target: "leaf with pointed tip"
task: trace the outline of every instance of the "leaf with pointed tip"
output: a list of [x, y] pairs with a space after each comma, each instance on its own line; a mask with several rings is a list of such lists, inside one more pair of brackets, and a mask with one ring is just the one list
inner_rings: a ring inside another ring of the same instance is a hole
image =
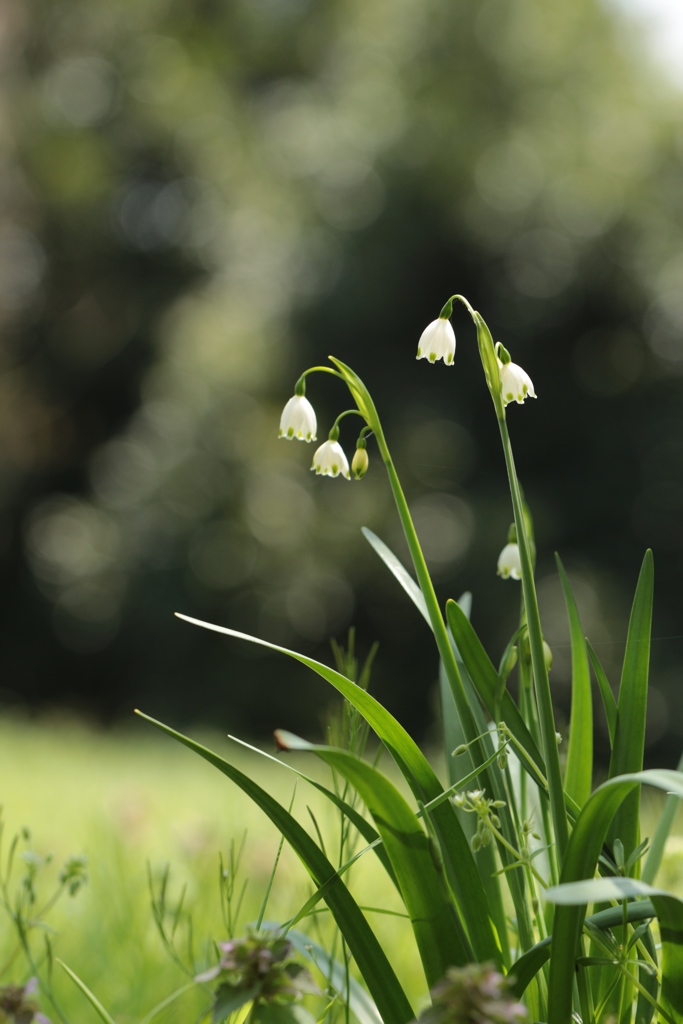
[[[366, 991], [350, 973], [346, 965], [340, 963], [327, 950], [305, 933], [296, 929], [288, 929], [287, 936], [299, 953], [307, 959], [321, 972], [327, 983], [339, 996], [352, 1012], [359, 1024], [383, 1024], [376, 1006]], [[281, 926], [275, 922], [264, 922], [263, 927], [272, 930], [278, 930]]]
[[398, 558], [378, 536], [369, 528], [363, 527], [360, 531], [388, 568], [411, 599], [431, 629], [432, 625], [422, 592], [417, 584], [410, 575]]
[[[215, 632], [245, 640], [289, 656], [310, 668], [334, 687], [355, 707], [376, 733], [393, 758], [418, 801], [427, 804], [444, 795], [444, 790], [433, 769], [415, 742], [393, 716], [373, 697], [339, 672], [306, 656], [252, 636], [176, 613], [178, 618]], [[486, 895], [469, 844], [450, 801], [445, 800], [430, 812], [430, 819], [437, 834], [449, 883], [457, 899], [457, 905], [470, 941], [474, 958], [480, 961], [489, 959], [501, 965], [501, 952], [488, 910]]]
[[397, 789], [381, 771], [347, 751], [322, 745], [311, 744], [291, 734], [280, 734], [281, 740], [290, 749], [311, 751], [341, 774], [356, 790], [368, 809], [382, 838], [398, 879], [403, 901], [410, 918], [428, 985], [431, 989], [444, 975], [449, 965], [464, 966], [469, 960], [468, 951], [462, 941], [455, 910], [443, 878], [441, 865], [437, 865], [430, 840], [416, 816]]
[[[640, 771], [643, 765], [645, 730], [647, 711], [648, 678], [654, 580], [653, 552], [648, 549], [645, 554], [635, 593], [630, 619], [618, 699], [615, 734], [609, 770], [609, 778]], [[627, 858], [639, 843], [640, 798], [637, 788], [620, 807], [610, 827], [608, 838], [610, 844], [617, 838], [621, 839]]]
[[271, 796], [251, 779], [219, 755], [166, 725], [138, 711], [140, 716], [202, 757], [234, 782], [266, 813], [295, 851], [318, 886], [328, 883], [324, 897], [344, 937], [384, 1021], [393, 1024], [407, 1024], [414, 1015], [403, 989], [379, 943], [358, 906], [332, 865], [301, 825]]
[[[446, 606], [447, 619], [460, 655], [476, 690], [490, 717], [494, 717], [499, 678], [495, 669], [469, 620], [457, 603], [449, 599]], [[524, 757], [520, 758], [521, 763], [541, 789], [547, 786], [541, 774], [545, 771], [543, 759], [511, 695], [505, 689], [501, 702], [501, 715], [510, 731], [520, 745], [526, 752], [538, 771], [534, 771]]]
[[587, 639], [586, 644], [588, 652], [600, 692], [606, 717], [610, 741], [610, 747], [613, 748], [617, 716], [617, 703], [606, 675], [592, 646]]
[[572, 670], [572, 694], [569, 739], [564, 783], [566, 792], [582, 807], [591, 793], [593, 762], [593, 721], [590, 673], [584, 636], [573, 592], [559, 555], [555, 553], [555, 557], [568, 615], [570, 630]]

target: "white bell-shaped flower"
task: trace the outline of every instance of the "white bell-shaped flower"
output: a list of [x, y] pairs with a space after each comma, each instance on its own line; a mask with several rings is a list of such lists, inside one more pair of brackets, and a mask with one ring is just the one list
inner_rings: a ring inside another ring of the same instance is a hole
[[519, 547], [516, 541], [505, 545], [498, 559], [497, 570], [497, 574], [504, 579], [511, 578], [519, 580], [521, 577], [521, 564]]
[[456, 343], [455, 335], [450, 320], [441, 317], [429, 324], [420, 337], [416, 359], [426, 358], [432, 363], [440, 359], [447, 365], [452, 365], [455, 351]]
[[338, 441], [328, 439], [315, 452], [311, 469], [319, 475], [327, 475], [335, 477], [341, 474], [350, 481], [349, 465], [345, 454]]
[[527, 397], [536, 398], [534, 387], [529, 375], [519, 366], [511, 362], [500, 363], [501, 389], [504, 407], [513, 400], [522, 405]]
[[299, 439], [308, 442], [315, 441], [317, 425], [315, 412], [311, 404], [304, 395], [294, 395], [286, 404], [281, 416], [279, 432], [279, 437], [287, 439]]

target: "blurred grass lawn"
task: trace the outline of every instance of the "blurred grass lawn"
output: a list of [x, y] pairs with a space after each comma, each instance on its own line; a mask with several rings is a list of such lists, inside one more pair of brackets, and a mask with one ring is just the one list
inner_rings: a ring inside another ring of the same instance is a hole
[[[30, 848], [41, 855], [52, 853], [55, 859], [42, 873], [41, 891], [47, 896], [64, 860], [74, 853], [88, 856], [89, 884], [74, 899], [64, 898], [47, 919], [55, 929], [54, 951], [85, 981], [120, 1024], [138, 1021], [158, 1002], [188, 981], [164, 950], [152, 919], [147, 879], [148, 861], [156, 873], [171, 864], [171, 903], [187, 884], [186, 906], [192, 913], [195, 950], [200, 967], [206, 962], [208, 940], [225, 938], [219, 899], [219, 851], [226, 860], [232, 840], [238, 846], [246, 829], [247, 837], [238, 886], [249, 879], [238, 931], [258, 914], [278, 846], [278, 831], [235, 785], [200, 758], [143, 722], [115, 732], [93, 731], [81, 723], [57, 718], [40, 723], [8, 718], [0, 722], [2, 776], [0, 800], [4, 806], [5, 857], [9, 839], [24, 826], [31, 830]], [[424, 983], [409, 928], [393, 916], [372, 913], [371, 922], [413, 1000], [424, 996]], [[295, 777], [217, 734], [194, 737], [235, 763], [287, 806], [291, 800]], [[294, 853], [284, 847], [266, 917], [284, 921], [294, 914], [313, 890], [307, 875]], [[360, 904], [399, 910], [397, 899], [373, 857], [365, 857], [354, 870], [352, 888]], [[307, 809], [310, 805], [325, 835], [330, 859], [335, 861], [338, 836], [335, 813], [315, 790], [299, 781], [294, 812], [311, 834], [314, 829]], [[98, 1020], [74, 985], [55, 968], [55, 988], [72, 1023]], [[170, 1023], [195, 1020], [207, 998], [192, 991], [155, 1018]], [[6, 916], [0, 919], [0, 966], [12, 947], [13, 935]], [[16, 972], [0, 977], [0, 983], [26, 979], [24, 963], [19, 959]], [[309, 776], [321, 773], [318, 763], [309, 757], [297, 762]]]

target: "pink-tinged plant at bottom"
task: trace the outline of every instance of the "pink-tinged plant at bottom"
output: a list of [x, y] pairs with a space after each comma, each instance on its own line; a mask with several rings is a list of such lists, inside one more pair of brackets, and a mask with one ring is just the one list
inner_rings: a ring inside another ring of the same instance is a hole
[[514, 998], [511, 992], [512, 981], [497, 971], [491, 963], [485, 963], [449, 968], [444, 979], [431, 990], [432, 1005], [419, 1016], [418, 1024], [522, 1024], [528, 1020], [528, 1012], [525, 1006]]
[[[221, 956], [218, 964], [195, 977], [196, 982], [218, 981], [212, 1019], [221, 1020], [248, 1003], [255, 1004], [250, 1018], [257, 1022], [259, 1004], [278, 1004], [283, 1007], [299, 1003], [304, 994], [323, 995], [307, 970], [296, 961], [294, 948], [291, 942], [275, 933], [254, 931], [245, 937], [218, 943]], [[299, 1006], [291, 1024], [309, 1024], [314, 1024], [314, 1018]], [[279, 1014], [284, 1024], [286, 1015]]]
[[38, 988], [38, 980], [34, 976], [23, 987], [12, 984], [0, 987], [0, 1024], [51, 1024], [48, 1018], [40, 1012], [37, 1003], [31, 998], [36, 992]]

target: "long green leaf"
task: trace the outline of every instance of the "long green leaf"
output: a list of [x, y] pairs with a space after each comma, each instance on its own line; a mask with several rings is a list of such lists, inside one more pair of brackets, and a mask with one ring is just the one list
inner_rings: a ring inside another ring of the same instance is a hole
[[566, 792], [582, 807], [591, 793], [593, 761], [593, 723], [590, 672], [585, 642], [578, 611], [570, 583], [557, 552], [555, 556], [565, 601], [570, 627], [572, 663], [572, 694], [569, 739], [564, 783]]
[[140, 716], [202, 757], [238, 785], [270, 818], [295, 851], [318, 886], [329, 883], [324, 897], [344, 937], [384, 1021], [393, 1024], [407, 1024], [414, 1015], [403, 989], [379, 943], [355, 901], [329, 861], [301, 825], [271, 796], [251, 779], [217, 754], [193, 740], [141, 712], [137, 712]]
[[291, 772], [326, 796], [354, 826], [372, 848], [394, 884], [398, 885], [394, 871], [383, 844], [375, 842], [381, 837], [372, 826], [361, 814], [338, 794], [286, 762], [236, 737], [229, 735], [230, 740], [287, 770]]
[[[650, 770], [626, 775], [609, 780], [597, 789], [586, 803], [575, 823], [565, 855], [560, 882], [565, 883], [592, 879], [595, 874], [602, 846], [612, 822], [620, 807], [643, 783], [683, 797], [683, 774], [669, 770]], [[549, 1011], [548, 1024], [566, 1024], [571, 1015], [575, 960], [579, 952], [579, 940], [587, 905], [576, 906], [557, 906], [553, 920], [549, 985]], [[663, 944], [663, 975], [666, 975], [664, 996], [676, 1009], [677, 1014], [683, 1012], [683, 963], [679, 960], [683, 947], [677, 945], [683, 938], [676, 933], [676, 925]], [[665, 921], [670, 922], [669, 907], [665, 912]], [[682, 995], [678, 1004], [679, 991]]]
[[379, 537], [368, 528], [364, 527], [360, 530], [363, 535], [389, 569], [411, 599], [424, 618], [431, 630], [432, 626], [424, 597], [420, 589], [398, 558]]
[[[498, 687], [498, 674], [469, 620], [457, 603], [449, 599], [446, 606], [447, 617], [458, 651], [481, 700], [492, 719], [495, 715], [496, 695]], [[524, 758], [520, 758], [522, 764], [537, 784], [542, 788], [547, 787], [543, 777], [544, 767], [543, 758], [526, 725], [511, 695], [505, 689], [501, 703], [501, 715], [510, 731], [520, 745], [526, 752], [538, 771], [534, 770]]]
[[[620, 686], [615, 734], [609, 770], [609, 778], [640, 771], [643, 765], [645, 730], [647, 711], [648, 678], [654, 580], [653, 553], [648, 549], [645, 554], [634, 598], [630, 619]], [[611, 825], [608, 837], [610, 844], [616, 838], [621, 838], [627, 858], [639, 843], [640, 793], [636, 789], [623, 804]]]
[[[327, 950], [305, 933], [296, 929], [288, 929], [287, 936], [299, 953], [317, 968], [325, 978], [327, 983], [340, 997], [343, 1003], [347, 1005], [356, 1018], [359, 1024], [383, 1024], [376, 1006], [366, 991], [350, 973], [346, 965], [339, 962]], [[271, 930], [280, 930], [280, 925], [275, 922], [263, 922], [263, 928]]]
[[78, 975], [59, 958], [54, 959], [70, 977], [85, 996], [101, 1019], [106, 1024], [114, 1024], [116, 1023], [87, 985], [82, 981]]
[[289, 749], [310, 751], [339, 772], [357, 791], [373, 818], [398, 878], [403, 901], [410, 918], [429, 988], [441, 980], [450, 965], [463, 966], [469, 959], [443, 877], [438, 871], [429, 838], [416, 816], [393, 784], [376, 768], [344, 750], [309, 743], [281, 730], [278, 734], [279, 742]]
[[610, 748], [613, 748], [617, 717], [617, 703], [606, 675], [594, 650], [589, 641], [585, 640], [588, 652], [600, 692], [605, 712], [607, 722], [610, 741]]
[[[375, 698], [337, 671], [308, 657], [243, 633], [178, 614], [178, 618], [218, 633], [245, 640], [289, 656], [310, 668], [334, 687], [359, 711], [389, 751], [418, 801], [426, 805], [443, 794], [444, 790], [431, 766], [417, 745], [402, 726]], [[430, 812], [430, 819], [437, 833], [449, 883], [457, 899], [457, 905], [472, 946], [474, 958], [480, 961], [490, 959], [500, 966], [501, 952], [488, 910], [486, 896], [467, 840], [450, 801], [445, 801]]]

